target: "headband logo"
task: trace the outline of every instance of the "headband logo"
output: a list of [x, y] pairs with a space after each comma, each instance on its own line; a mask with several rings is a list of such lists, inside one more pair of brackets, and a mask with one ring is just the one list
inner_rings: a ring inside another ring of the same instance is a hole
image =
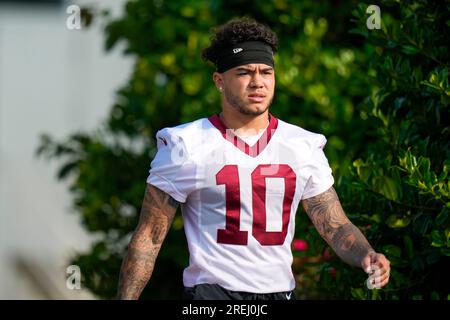
[[234, 55], [235, 54], [242, 51], [244, 50], [241, 48], [234, 48], [233, 51]]

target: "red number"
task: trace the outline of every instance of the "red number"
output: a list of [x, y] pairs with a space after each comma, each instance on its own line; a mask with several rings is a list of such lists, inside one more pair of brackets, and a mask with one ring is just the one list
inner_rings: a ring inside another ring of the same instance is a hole
[[[296, 176], [291, 167], [285, 164], [280, 165], [260, 165], [251, 173], [252, 183], [252, 199], [253, 221], [252, 234], [261, 245], [283, 245], [287, 234], [290, 218], [291, 208], [296, 186]], [[225, 229], [219, 229], [217, 235], [217, 242], [225, 244], [247, 245], [247, 231], [240, 231], [240, 189], [238, 171], [237, 165], [227, 165], [220, 170], [216, 176], [216, 180], [217, 184], [225, 184], [226, 202], [226, 225]], [[277, 232], [267, 231], [266, 226], [266, 178], [283, 178], [285, 187], [282, 209], [282, 230]], [[275, 166], [276, 170], [273, 170]]]
[[[259, 165], [252, 173], [252, 196], [253, 202], [252, 206], [254, 215], [253, 222], [252, 234], [261, 245], [282, 245], [284, 242], [287, 234], [291, 210], [291, 206], [295, 192], [296, 184], [296, 176], [291, 167], [285, 164], [278, 165]], [[284, 178], [285, 189], [282, 207], [282, 230], [278, 232], [272, 232], [266, 231], [266, 177]], [[277, 170], [273, 170], [273, 166], [277, 166]]]
[[237, 165], [226, 165], [216, 175], [216, 182], [218, 185], [225, 184], [226, 204], [226, 225], [225, 229], [219, 229], [217, 233], [217, 242], [225, 244], [247, 245], [247, 231], [240, 231], [240, 209], [241, 204], [240, 199], [240, 190], [238, 170]]

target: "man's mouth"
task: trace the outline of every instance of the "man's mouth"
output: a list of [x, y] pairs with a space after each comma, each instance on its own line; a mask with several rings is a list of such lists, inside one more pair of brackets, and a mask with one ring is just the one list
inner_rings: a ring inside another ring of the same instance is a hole
[[259, 103], [263, 101], [264, 101], [265, 97], [265, 95], [260, 93], [251, 93], [253, 94], [249, 94], [248, 97], [251, 102]]

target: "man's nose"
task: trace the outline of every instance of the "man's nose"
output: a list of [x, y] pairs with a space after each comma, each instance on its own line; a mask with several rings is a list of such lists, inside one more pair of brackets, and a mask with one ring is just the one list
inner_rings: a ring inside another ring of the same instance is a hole
[[252, 78], [250, 84], [251, 87], [259, 88], [263, 87], [262, 77], [258, 74], [260, 73], [255, 73]]

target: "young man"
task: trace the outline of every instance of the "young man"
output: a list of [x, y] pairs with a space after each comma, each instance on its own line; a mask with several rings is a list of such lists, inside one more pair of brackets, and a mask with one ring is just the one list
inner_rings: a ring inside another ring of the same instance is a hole
[[275, 75], [273, 55], [277, 48], [278, 38], [269, 28], [250, 19], [231, 20], [216, 30], [211, 46], [203, 51], [203, 57], [216, 65], [217, 70], [213, 75], [214, 82], [222, 96], [222, 113], [172, 128], [164, 128], [157, 133], [158, 151], [152, 163], [138, 226], [132, 238], [121, 270], [118, 293], [119, 299], [137, 299], [151, 276], [158, 253], [180, 202], [182, 210], [190, 257], [189, 265], [183, 272], [186, 299], [292, 299], [295, 282], [291, 269], [292, 259], [291, 247], [295, 226], [295, 216], [300, 201], [320, 234], [344, 262], [361, 268], [370, 275], [369, 282], [378, 288], [387, 284], [390, 271], [389, 262], [384, 255], [375, 252], [357, 227], [348, 220], [332, 187], [334, 180], [323, 150], [326, 140], [323, 135], [310, 132], [276, 118], [268, 112], [274, 95]]

